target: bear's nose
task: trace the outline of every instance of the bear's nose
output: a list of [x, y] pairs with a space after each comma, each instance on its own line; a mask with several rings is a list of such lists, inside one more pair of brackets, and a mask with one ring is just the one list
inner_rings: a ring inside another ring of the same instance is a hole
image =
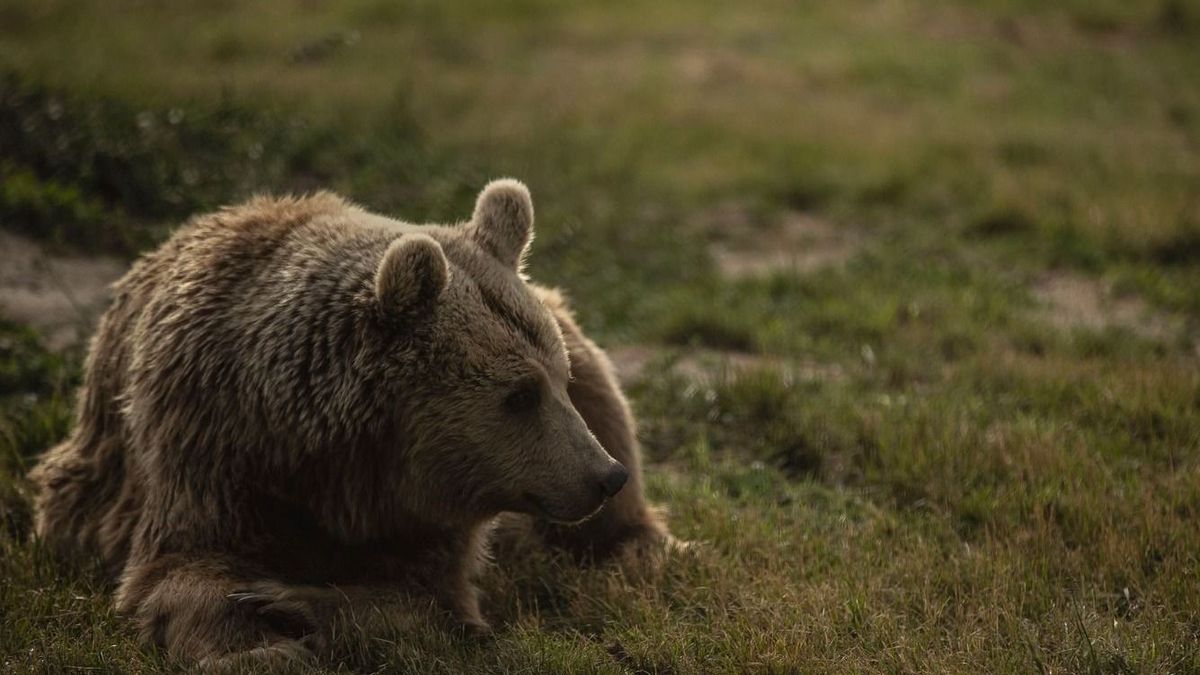
[[601, 488], [606, 497], [612, 497], [618, 493], [628, 480], [628, 471], [624, 466], [618, 463], [614, 463], [604, 476], [601, 482]]

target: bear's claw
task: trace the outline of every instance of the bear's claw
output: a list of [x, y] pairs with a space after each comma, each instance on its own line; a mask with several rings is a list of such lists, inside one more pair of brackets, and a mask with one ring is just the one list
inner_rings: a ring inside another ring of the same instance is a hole
[[273, 582], [258, 582], [234, 591], [225, 596], [238, 606], [250, 609], [280, 635], [292, 638], [315, 638], [327, 624], [333, 609], [332, 596], [336, 592], [323, 589], [293, 587]]

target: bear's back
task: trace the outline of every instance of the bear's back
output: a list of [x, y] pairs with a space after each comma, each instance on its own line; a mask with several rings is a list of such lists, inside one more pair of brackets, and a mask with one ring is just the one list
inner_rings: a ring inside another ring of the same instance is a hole
[[328, 192], [305, 198], [262, 198], [192, 220], [156, 251], [145, 256], [117, 286], [117, 294], [136, 306], [137, 315], [126, 335], [129, 365], [123, 400], [128, 431], [135, 446], [153, 450], [151, 461], [171, 461], [174, 470], [198, 472], [176, 463], [250, 462], [244, 470], [255, 473], [292, 462], [296, 452], [335, 444], [352, 424], [346, 411], [369, 406], [369, 377], [347, 371], [347, 354], [359, 349], [359, 307], [364, 302], [379, 254], [396, 234], [378, 225], [363, 226], [366, 213]]

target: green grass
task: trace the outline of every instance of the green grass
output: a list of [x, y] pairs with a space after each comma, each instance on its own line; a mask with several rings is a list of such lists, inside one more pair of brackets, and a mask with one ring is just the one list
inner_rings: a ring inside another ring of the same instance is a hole
[[[413, 672], [1200, 672], [1200, 49], [1200, 5], [1187, 0], [1038, 3], [1023, 0], [764, 3], [415, 2], [111, 3], [13, 1], [0, 6], [0, 224], [58, 247], [132, 253], [150, 246], [186, 215], [263, 190], [336, 189], [374, 209], [419, 221], [460, 220], [487, 178], [514, 174], [532, 186], [539, 216], [531, 274], [569, 290], [585, 327], [605, 345], [639, 344], [654, 355], [630, 390], [641, 421], [651, 498], [668, 506], [676, 535], [702, 544], [647, 578], [625, 578], [617, 569], [581, 570], [536, 550], [511, 550], [483, 581], [495, 640], [466, 642], [414, 606], [412, 619], [348, 633], [328, 669]], [[1, 325], [0, 353], [0, 669], [17, 672], [148, 671], [177, 667], [139, 646], [86, 560], [65, 566], [30, 544], [26, 470], [68, 427], [81, 354], [48, 352], [26, 327]], [[709, 247], [722, 243], [772, 253], [797, 212], [852, 242], [840, 264], [736, 278], [723, 274]], [[1063, 278], [1100, 298], [1073, 308], [1043, 289]], [[711, 366], [733, 351], [749, 369]]]

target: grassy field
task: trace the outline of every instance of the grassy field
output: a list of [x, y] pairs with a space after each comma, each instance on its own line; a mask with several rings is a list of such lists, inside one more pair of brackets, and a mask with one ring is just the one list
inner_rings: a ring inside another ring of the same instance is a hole
[[[56, 256], [126, 258], [153, 244], [188, 214], [262, 191], [338, 190], [371, 208], [411, 220], [443, 222], [467, 217], [474, 194], [488, 178], [511, 174], [529, 183], [539, 212], [531, 275], [569, 290], [585, 327], [615, 355], [640, 416], [651, 497], [669, 508], [673, 532], [700, 545], [642, 579], [611, 568], [581, 570], [536, 550], [512, 551], [483, 580], [495, 640], [468, 642], [419, 617], [346, 635], [327, 670], [349, 672], [880, 672], [1200, 673], [1200, 4], [1193, 1], [865, 0], [804, 2], [313, 2], [6, 0], [0, 6], [0, 227]], [[138, 645], [87, 560], [68, 567], [26, 542], [30, 517], [24, 471], [69, 427], [82, 347], [54, 345], [11, 316], [0, 324], [0, 670], [140, 672], [179, 668]]]

